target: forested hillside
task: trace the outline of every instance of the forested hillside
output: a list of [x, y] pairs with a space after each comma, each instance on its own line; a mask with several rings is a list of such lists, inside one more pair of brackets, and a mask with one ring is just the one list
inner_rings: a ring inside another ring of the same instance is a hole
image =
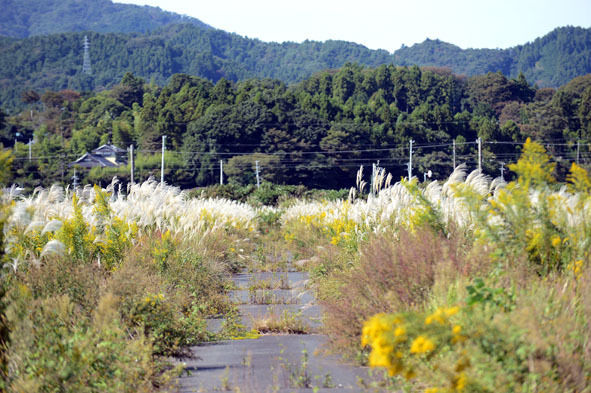
[[[216, 183], [219, 178], [219, 162], [223, 160], [226, 179], [236, 183], [252, 183], [254, 179], [254, 162], [259, 161], [264, 179], [277, 183], [300, 184], [316, 187], [345, 187], [353, 185], [358, 166], [378, 163], [398, 178], [407, 174], [409, 142], [413, 138], [413, 171], [420, 177], [430, 169], [437, 178], [448, 176], [453, 167], [453, 142], [456, 147], [456, 164], [464, 162], [474, 168], [477, 164], [477, 137], [482, 139], [484, 171], [498, 177], [502, 165], [517, 160], [521, 143], [528, 137], [544, 142], [559, 163], [556, 175], [561, 179], [572, 161], [586, 165], [590, 160], [591, 122], [591, 75], [577, 78], [558, 90], [547, 88], [536, 89], [521, 75], [511, 80], [499, 73], [490, 73], [469, 78], [455, 75], [444, 69], [383, 65], [375, 69], [349, 63], [341, 69], [321, 72], [291, 87], [279, 80], [255, 79], [234, 83], [223, 78], [214, 83], [205, 79], [178, 73], [162, 88], [127, 73], [112, 89], [85, 96], [71, 90], [44, 93], [41, 97], [32, 90], [24, 95], [29, 107], [19, 115], [3, 119], [1, 144], [12, 146], [15, 159], [11, 180], [28, 187], [60, 181], [69, 182], [75, 168], [66, 166], [82, 154], [110, 141], [121, 147], [134, 145], [138, 153], [136, 175], [140, 179], [159, 173], [161, 138], [165, 134], [167, 148], [165, 178], [169, 183], [188, 188]], [[114, 175], [129, 180], [129, 169], [77, 171], [88, 182], [106, 182]], [[29, 161], [26, 142], [34, 138]], [[577, 141], [582, 141], [577, 155]]]
[[198, 19], [165, 11], [155, 7], [113, 3], [111, 0], [0, 0], [0, 6], [2, 10], [0, 17], [0, 35], [19, 38], [23, 38], [36, 35], [42, 35], [67, 32], [91, 31], [104, 33], [111, 32], [148, 32], [169, 24], [188, 23], [203, 27], [209, 27]]
[[[165, 26], [149, 33], [69, 33], [38, 36], [18, 40], [7, 38], [0, 39], [0, 100], [2, 108], [11, 112], [23, 108], [21, 97], [23, 91], [32, 90], [38, 91], [68, 89], [87, 91], [111, 88], [128, 72], [163, 86], [174, 73], [183, 73], [203, 77], [215, 82], [221, 78], [237, 81], [253, 78], [274, 78], [289, 83], [299, 82], [322, 70], [339, 68], [349, 61], [374, 67], [382, 64], [423, 65], [449, 68], [455, 73], [469, 76], [500, 71], [507, 76], [515, 78], [521, 71], [532, 84], [540, 87], [551, 86], [557, 87], [577, 76], [591, 72], [591, 30], [578, 28], [561, 28], [532, 43], [505, 50], [473, 49], [466, 50], [438, 41], [427, 41], [409, 48], [402, 48], [392, 55], [382, 50], [371, 50], [361, 45], [340, 41], [289, 43], [267, 43], [214, 29], [186, 24]], [[82, 75], [83, 39], [86, 34], [90, 40], [90, 54], [93, 70], [92, 76]]]
[[571, 79], [591, 72], [591, 29], [576, 27], [562, 27], [554, 30], [548, 34], [530, 43], [503, 50], [499, 49], [462, 49], [454, 45], [437, 40], [427, 40], [423, 43], [399, 49], [394, 54], [394, 63], [402, 65], [411, 65], [415, 64], [429, 66], [449, 67], [456, 73], [468, 75], [474, 75], [500, 71], [504, 74], [513, 77], [517, 76], [521, 72], [531, 81], [542, 87], [549, 86], [557, 87], [564, 84]]
[[[385, 51], [372, 51], [360, 45], [340, 41], [292, 43], [267, 43], [212, 29], [206, 29], [190, 25], [172, 25], [149, 34], [118, 34], [72, 33], [33, 37], [22, 40], [0, 39], [0, 100], [5, 110], [12, 110], [21, 106], [21, 92], [32, 89], [41, 92], [47, 89], [57, 90], [66, 88], [86, 91], [110, 88], [119, 81], [127, 71], [161, 85], [165, 84], [172, 75], [181, 72], [206, 78], [214, 82], [223, 77], [233, 81], [257, 77], [270, 77], [290, 82], [299, 81], [321, 70], [340, 67], [347, 62], [356, 62], [370, 66], [389, 63], [391, 56]], [[82, 73], [82, 44], [85, 34], [89, 38], [93, 74], [89, 76]]]

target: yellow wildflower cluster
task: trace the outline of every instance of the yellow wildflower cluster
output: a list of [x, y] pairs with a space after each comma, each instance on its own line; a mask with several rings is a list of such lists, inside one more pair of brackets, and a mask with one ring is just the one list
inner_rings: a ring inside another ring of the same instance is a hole
[[154, 306], [157, 304], [158, 304], [164, 300], [164, 295], [161, 293], [157, 294], [155, 294], [146, 296], [144, 299], [144, 303], [148, 305], [148, 304]]
[[589, 194], [591, 191], [591, 179], [588, 174], [586, 170], [575, 163], [572, 163], [570, 171], [567, 176], [567, 180], [569, 183], [569, 188], [571, 192], [577, 192]]
[[357, 226], [355, 222], [346, 218], [338, 219], [328, 223], [325, 228], [325, 233], [331, 237], [331, 244], [338, 245], [345, 241], [349, 240], [355, 232]]
[[176, 249], [176, 245], [175, 241], [172, 236], [170, 230], [168, 230], [162, 234], [161, 239], [155, 241], [151, 251], [155, 263], [161, 270], [165, 270], [167, 267], [169, 258], [173, 255]]
[[[125, 250], [130, 247], [138, 232], [138, 227], [136, 223], [129, 223], [115, 216], [110, 221], [109, 225], [104, 228], [104, 231], [99, 238], [101, 240], [94, 240], [98, 247], [102, 262], [107, 269], [114, 270], [117, 268], [123, 258]], [[94, 236], [96, 230], [93, 226], [91, 232]]]
[[17, 259], [24, 260], [29, 256], [33, 256], [37, 259], [39, 259], [45, 245], [51, 240], [55, 239], [55, 233], [51, 231], [42, 231], [41, 228], [24, 231], [15, 226], [5, 235], [10, 241], [7, 248], [7, 252], [11, 259]]
[[[391, 376], [399, 374], [406, 370], [403, 362], [403, 352], [400, 350], [407, 341], [406, 329], [401, 318], [395, 315], [381, 314], [376, 314], [364, 324], [362, 335], [362, 346], [370, 345], [372, 349], [369, 356], [369, 365], [372, 367], [385, 367]], [[412, 372], [412, 369], [406, 371], [409, 376]]]
[[425, 322], [426, 326], [436, 322], [442, 325], [448, 322], [448, 318], [458, 313], [460, 310], [458, 306], [454, 306], [449, 308], [437, 308], [434, 313], [426, 317]]
[[410, 348], [410, 353], [415, 354], [427, 354], [431, 352], [435, 349], [435, 345], [432, 340], [422, 335], [421, 335], [416, 338], [413, 341]]
[[303, 215], [299, 217], [299, 222], [307, 227], [314, 228], [330, 239], [330, 243], [334, 245], [342, 245], [349, 240], [353, 239], [359, 228], [358, 224], [353, 220], [348, 217], [349, 203], [344, 201], [342, 208], [339, 212], [338, 218], [335, 218], [334, 210], [330, 209], [328, 214], [324, 211], [314, 214]]
[[288, 232], [287, 231], [284, 235], [284, 240], [289, 244], [293, 243], [293, 242], [295, 239], [295, 234]]
[[115, 270], [123, 258], [125, 250], [130, 247], [138, 232], [138, 226], [114, 215], [111, 211], [108, 204], [108, 194], [99, 190], [95, 193], [97, 197], [94, 207], [95, 213], [99, 215], [98, 225], [91, 225], [87, 223], [82, 213], [82, 204], [74, 193], [72, 200], [74, 213], [71, 218], [63, 220], [63, 224], [56, 234], [56, 238], [64, 244], [69, 254], [76, 260], [84, 262], [96, 259], [108, 270]]
[[[462, 334], [462, 327], [458, 324], [453, 324], [450, 319], [461, 311], [459, 306], [439, 308], [427, 316], [421, 313], [396, 314], [376, 314], [364, 323], [361, 342], [362, 346], [370, 346], [371, 350], [368, 359], [370, 367], [384, 367], [388, 372], [390, 376], [400, 375], [408, 379], [415, 378], [417, 370], [437, 358], [435, 354], [442, 348], [448, 348], [465, 341], [467, 337]], [[462, 357], [458, 361], [449, 376], [447, 387], [441, 388], [433, 387], [429, 388], [424, 392], [462, 392], [468, 384], [468, 377], [464, 371], [471, 365], [467, 357]]]
[[567, 266], [567, 270], [572, 271], [572, 272], [577, 280], [581, 277], [583, 269], [583, 260], [579, 260], [572, 262]]

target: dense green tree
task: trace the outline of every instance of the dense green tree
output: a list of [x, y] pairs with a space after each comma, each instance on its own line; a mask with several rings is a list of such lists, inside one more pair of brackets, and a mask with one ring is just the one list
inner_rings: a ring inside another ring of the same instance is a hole
[[581, 127], [580, 138], [584, 140], [588, 143], [591, 142], [591, 85], [584, 92], [581, 98], [580, 103], [578, 110], [578, 115]]
[[112, 97], [117, 100], [123, 105], [131, 108], [134, 102], [142, 105], [143, 101], [144, 87], [144, 79], [134, 77], [131, 73], [127, 72], [122, 79], [119, 85], [114, 86], [112, 90]]
[[[414, 140], [414, 173], [420, 177], [429, 169], [440, 179], [452, 171], [452, 141], [456, 141], [456, 163], [467, 162], [472, 169], [476, 164], [476, 138], [483, 139], [484, 172], [497, 176], [500, 162], [510, 162], [517, 157], [519, 145], [527, 136], [550, 144], [548, 150], [560, 159], [559, 175], [575, 152], [576, 140], [588, 138], [591, 88], [586, 87], [587, 78], [580, 78], [557, 90], [532, 88], [522, 76], [512, 80], [496, 72], [465, 80], [444, 69], [432, 68], [382, 66], [374, 68], [348, 63], [343, 69], [319, 72], [295, 86], [273, 79], [249, 79], [239, 82], [221, 79], [215, 84], [206, 79], [185, 74], [175, 74], [166, 85], [159, 87], [129, 73], [124, 75], [118, 85], [98, 93], [80, 93], [70, 90], [44, 92], [46, 105], [32, 117], [26, 112], [5, 118], [4, 139], [10, 147], [19, 131], [19, 142], [14, 149], [16, 159], [12, 176], [13, 180], [29, 187], [69, 179], [73, 173], [67, 164], [103, 143], [111, 142], [125, 148], [134, 143], [138, 151], [138, 178], [159, 174], [161, 138], [166, 134], [166, 181], [187, 188], [218, 182], [220, 159], [236, 182], [251, 182], [253, 157], [260, 157], [266, 179], [274, 182], [338, 188], [352, 186], [360, 164], [369, 167], [378, 163], [392, 173], [395, 179], [406, 176], [409, 141]], [[85, 181], [105, 181], [114, 174], [125, 180], [129, 175], [125, 169], [82, 171]], [[25, 143], [35, 129], [34, 160], [28, 161]], [[587, 150], [581, 160], [585, 164]]]

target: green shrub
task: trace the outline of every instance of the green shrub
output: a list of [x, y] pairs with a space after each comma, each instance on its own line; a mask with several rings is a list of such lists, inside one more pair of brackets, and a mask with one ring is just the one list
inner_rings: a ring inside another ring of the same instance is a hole
[[46, 392], [50, 391], [71, 392], [152, 392], [156, 376], [153, 366], [151, 344], [140, 333], [130, 340], [127, 330], [121, 324], [115, 307], [116, 299], [109, 294], [102, 298], [92, 318], [87, 318], [76, 311], [76, 306], [66, 295], [41, 299], [33, 299], [27, 287], [21, 286], [16, 292], [14, 301], [10, 309], [9, 318], [12, 328], [9, 356], [8, 390], [16, 392]]

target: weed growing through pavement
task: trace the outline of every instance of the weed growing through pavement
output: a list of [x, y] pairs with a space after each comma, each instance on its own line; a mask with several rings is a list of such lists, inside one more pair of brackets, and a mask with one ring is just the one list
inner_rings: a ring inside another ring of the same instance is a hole
[[274, 333], [299, 334], [307, 334], [311, 332], [311, 328], [303, 321], [301, 311], [296, 312], [285, 310], [279, 314], [277, 312], [274, 308], [270, 308], [269, 312], [266, 315], [253, 319], [253, 329], [261, 334]]

